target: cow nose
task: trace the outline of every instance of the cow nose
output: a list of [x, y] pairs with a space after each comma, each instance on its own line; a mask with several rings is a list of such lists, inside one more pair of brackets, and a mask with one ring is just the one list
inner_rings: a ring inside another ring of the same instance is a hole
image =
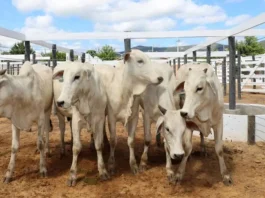
[[60, 107], [62, 107], [64, 105], [64, 101], [57, 101], [57, 105]]
[[187, 112], [183, 112], [181, 111], [180, 113], [183, 118], [187, 117], [188, 113]]
[[160, 84], [163, 80], [163, 77], [159, 77], [157, 78], [159, 82]]
[[175, 154], [173, 155], [174, 159], [182, 159], [184, 155], [185, 154]]

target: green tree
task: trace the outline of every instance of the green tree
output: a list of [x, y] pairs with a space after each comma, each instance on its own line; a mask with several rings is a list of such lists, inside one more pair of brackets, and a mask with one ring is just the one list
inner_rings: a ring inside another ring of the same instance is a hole
[[246, 56], [262, 54], [265, 53], [265, 49], [264, 48], [258, 41], [256, 37], [252, 36], [246, 36], [244, 41], [237, 42], [236, 44], [236, 48], [240, 53], [242, 56]]
[[114, 60], [118, 57], [117, 56], [114, 48], [108, 45], [103, 46], [101, 49], [98, 50], [97, 55], [100, 59], [105, 60]]
[[[15, 43], [10, 50], [10, 52], [8, 53], [13, 54], [25, 54], [25, 46], [23, 41], [21, 42]], [[31, 47], [30, 49], [30, 52], [31, 54], [35, 52], [34, 51]]]
[[92, 57], [97, 56], [97, 52], [94, 50], [87, 50], [86, 54], [87, 53], [89, 53]]
[[[56, 55], [56, 59], [59, 61], [65, 61], [66, 59], [66, 53], [62, 52], [58, 52], [57, 50]], [[52, 60], [52, 53], [51, 52], [49, 53], [44, 54], [43, 52], [42, 56], [47, 56], [45, 57], [49, 56]]]

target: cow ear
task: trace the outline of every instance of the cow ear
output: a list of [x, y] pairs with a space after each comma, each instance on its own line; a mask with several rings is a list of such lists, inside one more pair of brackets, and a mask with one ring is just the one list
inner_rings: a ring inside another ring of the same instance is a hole
[[175, 91], [178, 92], [183, 91], [184, 87], [185, 81], [177, 83]]
[[159, 105], [158, 106], [158, 107], [160, 111], [163, 115], [165, 115], [167, 111], [166, 109]]
[[164, 117], [162, 116], [160, 116], [157, 121], [156, 124], [156, 132], [158, 136], [160, 134], [162, 129], [164, 125]]
[[216, 85], [214, 79], [214, 75], [215, 75], [213, 70], [210, 69], [209, 71], [208, 68], [205, 68], [204, 71], [206, 75], [206, 80], [209, 85], [211, 88], [211, 89], [215, 95], [217, 94], [217, 90]]
[[60, 70], [56, 72], [53, 74], [53, 80], [60, 79], [62, 79], [64, 72], [64, 70]]
[[0, 71], [0, 75], [4, 75], [6, 73], [6, 69]]
[[124, 63], [129, 60], [130, 56], [130, 52], [127, 52], [124, 57]]

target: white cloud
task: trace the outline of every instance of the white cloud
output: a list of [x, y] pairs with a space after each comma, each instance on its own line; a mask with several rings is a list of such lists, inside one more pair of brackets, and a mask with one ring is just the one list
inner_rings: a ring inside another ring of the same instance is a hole
[[247, 21], [250, 17], [250, 15], [240, 15], [233, 17], [229, 17], [225, 23], [226, 26], [232, 26], [237, 25], [245, 21], [246, 19]]
[[162, 19], [150, 20], [143, 20], [137, 21], [139, 20], [125, 22], [110, 24], [110, 25], [98, 23], [95, 24], [95, 30], [98, 31], [155, 31], [168, 30], [173, 28], [176, 27], [176, 22], [170, 18], [160, 18]]
[[243, 2], [245, 0], [225, 0], [225, 3], [234, 3]]
[[201, 26], [197, 26], [194, 28], [192, 29], [195, 30], [207, 30], [207, 27], [202, 25]]
[[[41, 10], [47, 13], [59, 16], [76, 16], [91, 20], [96, 24], [95, 29], [99, 29], [104, 30], [109, 29], [122, 31], [127, 28], [136, 29], [143, 28], [143, 30], [156, 30], [160, 27], [153, 27], [148, 24], [152, 22], [154, 26], [157, 23], [162, 26], [160, 30], [174, 28], [175, 26], [176, 20], [181, 19], [188, 24], [206, 24], [224, 21], [227, 17], [224, 11], [221, 7], [215, 5], [201, 4], [195, 3], [198, 1], [192, 0], [163, 0], [162, 4], [160, 0], [143, 0], [139, 1], [131, 0], [68, 0], [67, 3], [63, 0], [12, 0], [13, 5], [19, 10], [25, 12]], [[160, 24], [164, 22], [167, 24]]]

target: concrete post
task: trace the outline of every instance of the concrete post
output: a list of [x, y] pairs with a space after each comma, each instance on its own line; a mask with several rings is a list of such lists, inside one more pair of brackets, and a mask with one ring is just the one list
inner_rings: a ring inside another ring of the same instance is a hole
[[248, 144], [252, 145], [255, 144], [255, 116], [253, 115], [249, 115], [248, 118]]
[[56, 48], [56, 44], [53, 44], [52, 47], [52, 57], [53, 67], [54, 69], [57, 65], [57, 60], [56, 53], [57, 49]]
[[131, 40], [129, 39], [124, 39], [124, 41], [125, 53], [132, 51], [131, 50]]
[[187, 64], [187, 55], [184, 55], [184, 64]]
[[207, 46], [207, 63], [210, 64], [211, 64], [211, 45]]
[[229, 68], [229, 109], [232, 110], [236, 109], [236, 103], [235, 82], [235, 67], [236, 63], [235, 58], [235, 50], [236, 52], [235, 45], [235, 38], [234, 36], [230, 36], [228, 39], [229, 47], [229, 63], [230, 61]]
[[196, 62], [197, 58], [196, 55], [196, 51], [193, 51], [193, 62]]
[[30, 41], [25, 41], [25, 61], [30, 61]]
[[74, 59], [74, 52], [72, 48], [70, 51], [70, 61], [72, 61], [73, 63]]
[[179, 57], [178, 59], [178, 70], [180, 67], [180, 63], [181, 65], [180, 61], [181, 61]]
[[85, 61], [85, 53], [82, 53], [81, 60], [82, 63], [86, 62]]

